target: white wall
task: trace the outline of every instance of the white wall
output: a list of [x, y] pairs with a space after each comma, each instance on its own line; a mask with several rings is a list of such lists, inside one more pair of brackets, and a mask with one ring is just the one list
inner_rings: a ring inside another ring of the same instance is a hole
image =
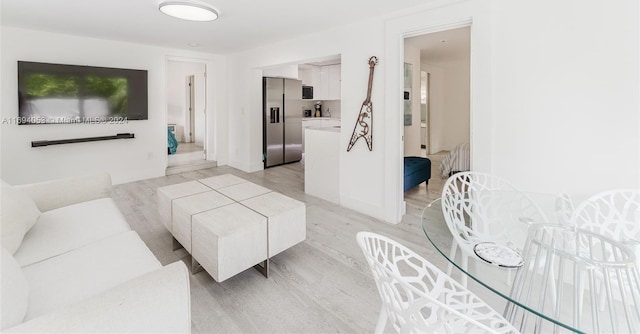
[[624, 187], [640, 187], [640, 144], [638, 90], [638, 43], [639, 27], [638, 2], [634, 0], [607, 1], [603, 0], [581, 1], [534, 1], [517, 0], [495, 2], [494, 14], [493, 85], [495, 90], [494, 101], [493, 171], [515, 181], [517, 186], [533, 190], [565, 191], [580, 196], [608, 189]]
[[376, 69], [372, 98], [374, 106], [373, 134], [374, 148], [370, 153], [361, 142], [350, 152], [341, 152], [341, 204], [390, 222], [400, 221], [402, 209], [402, 176], [403, 134], [401, 89], [402, 85], [403, 39], [417, 34], [449, 29], [471, 23], [471, 121], [472, 165], [475, 170], [489, 172], [508, 178], [525, 190], [554, 192], [562, 190], [572, 194], [592, 192], [607, 188], [638, 186], [640, 178], [638, 100], [638, 7], [634, 0], [616, 1], [569, 2], [518, 0], [506, 2], [498, 1], [472, 0], [468, 1], [434, 1], [420, 8], [411, 8], [384, 18], [372, 19], [233, 55], [230, 61], [230, 163], [245, 171], [261, 170], [260, 67], [285, 64], [329, 54], [342, 54], [342, 146], [346, 147], [365, 92], [368, 69], [365, 62], [372, 55], [379, 56], [380, 62]]
[[443, 138], [443, 144], [440, 150], [452, 150], [456, 145], [470, 142], [470, 70], [468, 58], [465, 60], [458, 60], [447, 62], [441, 65], [445, 69], [444, 78], [444, 89], [446, 109], [446, 122], [443, 130], [446, 134]]
[[[420, 93], [420, 49], [407, 44], [404, 45], [404, 62], [412, 65], [411, 103], [412, 121], [410, 126], [404, 126], [404, 156], [421, 156], [421, 134]], [[404, 110], [402, 110], [403, 116], [404, 114]]]
[[470, 74], [469, 62], [461, 60], [438, 62], [438, 66], [423, 63], [423, 69], [430, 73], [431, 85], [430, 90], [432, 96], [430, 118], [431, 141], [430, 148], [433, 153], [445, 150], [450, 152], [456, 145], [470, 142]]
[[290, 65], [285, 65], [266, 68], [263, 71], [263, 76], [268, 77], [280, 77], [294, 79], [298, 79], [299, 75], [298, 64], [292, 64]]
[[188, 133], [190, 126], [189, 118], [187, 77], [192, 75], [194, 76], [195, 120], [194, 138], [197, 145], [202, 146], [204, 140], [205, 120], [204, 116], [205, 106], [205, 80], [204, 73], [207, 67], [202, 63], [198, 63], [174, 61], [169, 61], [167, 73], [167, 123], [176, 125], [178, 129], [177, 134], [177, 141], [184, 142], [188, 137]]
[[[175, 56], [201, 59], [212, 64], [213, 69], [209, 74], [214, 78], [208, 92], [212, 102], [209, 107], [212, 114], [210, 128], [214, 130], [210, 140], [210, 147], [216, 147], [213, 154], [220, 164], [226, 163], [226, 126], [221, 122], [226, 122], [226, 58], [220, 56], [127, 43], [58, 34], [7, 27], [1, 27], [1, 48], [2, 116], [6, 121], [17, 116], [17, 60], [122, 68], [143, 69], [148, 71], [148, 94], [149, 120], [130, 121], [126, 124], [74, 124], [28, 125], [2, 124], [1, 143], [2, 160], [1, 165], [2, 179], [11, 184], [26, 183], [101, 171], [109, 171], [115, 184], [164, 175], [167, 157], [167, 142], [166, 89], [165, 82], [167, 57]], [[34, 148], [30, 147], [30, 141], [113, 135], [125, 132], [135, 133], [136, 139], [117, 140], [71, 144]]]
[[372, 97], [373, 105], [373, 152], [369, 152], [364, 141], [360, 140], [348, 154], [346, 150], [356, 118], [366, 95], [369, 70], [368, 58], [375, 55], [379, 57], [383, 54], [383, 42], [380, 36], [385, 28], [381, 19], [373, 19], [252, 50], [229, 57], [230, 74], [229, 116], [230, 124], [229, 151], [230, 155], [229, 160], [230, 165], [249, 172], [262, 169], [261, 88], [261, 68], [282, 64], [299, 63], [325, 56], [341, 54], [342, 71], [341, 76], [341, 114], [343, 130], [341, 134], [341, 201], [342, 205], [367, 213], [375, 217], [384, 217], [383, 189], [384, 171], [381, 167], [384, 163], [384, 68], [387, 64], [383, 59], [375, 69]]
[[445, 107], [445, 69], [429, 64], [422, 63], [422, 69], [430, 74], [429, 101], [430, 105], [428, 122], [430, 139], [429, 142], [431, 153], [437, 153], [444, 150], [444, 144], [446, 141], [447, 132], [445, 130], [445, 125], [447, 122], [447, 115]]
[[[461, 1], [434, 0], [423, 6], [341, 27], [229, 56], [228, 79], [225, 57], [132, 44], [3, 27], [1, 46], [2, 117], [17, 117], [16, 60], [23, 60], [114, 67], [147, 69], [149, 73], [149, 120], [119, 125], [46, 125], [31, 126], [1, 125], [2, 178], [11, 183], [23, 183], [104, 170], [111, 172], [116, 183], [163, 175], [166, 162], [166, 111], [165, 74], [167, 58], [171, 56], [203, 59], [214, 67], [208, 98], [213, 114], [209, 121], [214, 158], [221, 164], [229, 163], [248, 172], [262, 169], [261, 88], [262, 68], [338, 54], [342, 54], [342, 63], [341, 204], [389, 222], [399, 222], [402, 210], [402, 175], [403, 135], [401, 89], [404, 38], [425, 32], [449, 29], [464, 22], [471, 23], [471, 136], [473, 169], [506, 177], [525, 190], [554, 192], [562, 191], [579, 196], [610, 188], [640, 187], [640, 129], [638, 93], [638, 3], [634, 0], [607, 1], [603, 0], [579, 1], [526, 0], [496, 1], [477, 0]], [[346, 146], [366, 91], [368, 72], [367, 59], [373, 55], [378, 56], [372, 98], [374, 106], [373, 135], [373, 153], [361, 141], [347, 154]], [[31, 140], [70, 138], [113, 134], [134, 131], [136, 139], [29, 148]]]

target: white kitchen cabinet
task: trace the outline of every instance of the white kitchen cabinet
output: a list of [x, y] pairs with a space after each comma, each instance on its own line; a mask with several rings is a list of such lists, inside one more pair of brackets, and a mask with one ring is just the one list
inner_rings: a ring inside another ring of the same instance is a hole
[[317, 118], [313, 117], [308, 118], [302, 118], [302, 151], [305, 152], [305, 133], [307, 128], [316, 128], [333, 127], [340, 126], [341, 120], [337, 118], [319, 117]]
[[306, 68], [300, 68], [298, 72], [298, 79], [301, 80], [303, 85], [312, 86], [314, 85], [313, 77], [312, 73], [312, 69]]
[[318, 197], [340, 205], [340, 128], [324, 127], [322, 128], [310, 128], [306, 130], [306, 140], [308, 144], [307, 151], [305, 155], [305, 193]]
[[307, 73], [303, 73], [300, 77], [304, 76], [309, 81], [311, 81], [314, 88], [314, 100], [339, 100], [341, 97], [341, 64], [336, 64], [338, 65], [316, 66], [310, 69], [310, 75]]
[[341, 65], [336, 65], [326, 66], [328, 69], [328, 76], [327, 80], [328, 82], [327, 87], [328, 85], [328, 100], [339, 100], [341, 97]]
[[320, 68], [320, 91], [319, 98], [316, 99], [323, 100], [328, 100], [329, 98], [329, 71], [328, 66], [323, 66], [321, 67]]

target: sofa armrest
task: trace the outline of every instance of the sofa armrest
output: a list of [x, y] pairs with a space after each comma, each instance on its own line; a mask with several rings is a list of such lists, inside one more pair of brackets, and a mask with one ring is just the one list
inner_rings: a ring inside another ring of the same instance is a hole
[[62, 179], [15, 186], [16, 189], [20, 189], [26, 192], [36, 204], [39, 210], [43, 212], [74, 204], [101, 198], [110, 197], [112, 185], [111, 178], [108, 173], [100, 173], [98, 174]]
[[36, 318], [6, 330], [6, 333], [33, 333], [37, 332], [76, 333], [191, 333], [191, 323], [189, 275], [185, 264], [179, 261], [137, 278], [129, 281], [106, 292], [69, 307]]

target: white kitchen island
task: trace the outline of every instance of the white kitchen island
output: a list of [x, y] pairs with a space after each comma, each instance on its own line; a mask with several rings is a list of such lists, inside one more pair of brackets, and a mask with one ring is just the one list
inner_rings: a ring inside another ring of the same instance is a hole
[[331, 126], [329, 127], [310, 127], [305, 130], [305, 192], [309, 194], [340, 205], [340, 127]]
[[322, 117], [310, 117], [306, 118], [302, 118], [302, 134], [303, 154], [304, 156], [305, 148], [305, 133], [307, 128], [318, 128], [329, 127], [340, 126], [341, 122], [340, 118]]

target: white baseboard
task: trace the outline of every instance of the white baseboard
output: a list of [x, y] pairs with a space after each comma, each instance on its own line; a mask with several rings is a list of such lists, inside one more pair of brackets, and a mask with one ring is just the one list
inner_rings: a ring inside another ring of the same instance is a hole
[[[364, 202], [356, 198], [352, 198], [345, 196], [341, 194], [340, 198], [340, 202], [341, 206], [348, 208], [380, 220], [385, 220], [385, 216], [384, 207], [382, 204], [378, 205], [374, 205], [370, 203]], [[394, 224], [396, 223], [390, 222], [388, 222]]]

